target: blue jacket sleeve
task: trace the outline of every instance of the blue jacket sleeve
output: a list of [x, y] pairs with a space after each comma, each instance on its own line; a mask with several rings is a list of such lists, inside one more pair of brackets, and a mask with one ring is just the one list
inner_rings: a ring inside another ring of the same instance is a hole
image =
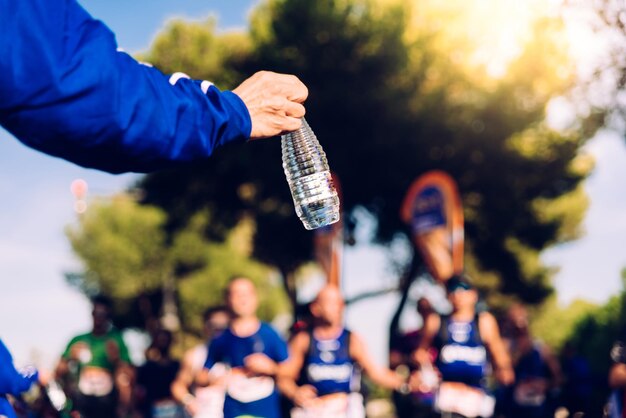
[[247, 108], [238, 96], [228, 91], [221, 92], [209, 82], [190, 79], [179, 73], [169, 77], [150, 66], [139, 63], [127, 54], [118, 50], [114, 34], [102, 23], [94, 19], [74, 0], [0, 0], [0, 124], [28, 146], [86, 167], [95, 168], [115, 173], [131, 171], [146, 172], [168, 167], [178, 163], [207, 158], [215, 148], [230, 142], [247, 140], [251, 130], [251, 121]]
[[18, 395], [23, 392], [28, 390], [32, 383], [36, 382], [38, 378], [37, 372], [33, 369], [31, 369], [26, 372], [18, 372], [14, 367], [11, 354], [0, 339], [0, 396], [6, 394]]

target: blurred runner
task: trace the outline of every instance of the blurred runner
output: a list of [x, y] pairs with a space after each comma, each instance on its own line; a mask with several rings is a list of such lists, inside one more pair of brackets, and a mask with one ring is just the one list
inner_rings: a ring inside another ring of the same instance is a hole
[[547, 418], [554, 416], [556, 397], [556, 392], [559, 388], [562, 380], [561, 370], [558, 361], [547, 346], [533, 339], [530, 332], [528, 313], [525, 307], [519, 304], [514, 304], [508, 309], [503, 330], [504, 339], [508, 345], [513, 364], [516, 380], [515, 384], [507, 390], [503, 400], [504, 406], [503, 412], [510, 418]]
[[[251, 280], [239, 276], [231, 280], [227, 289], [227, 303], [231, 312], [231, 320], [229, 328], [211, 342], [203, 371], [196, 377], [196, 383], [201, 386], [226, 385], [226, 395], [224, 403], [224, 418], [230, 418], [246, 416], [269, 418], [277, 418], [281, 417], [279, 399], [274, 380], [278, 373], [280, 364], [286, 360], [288, 355], [286, 343], [270, 325], [260, 321], [256, 315], [258, 300], [256, 288]], [[230, 367], [229, 373], [224, 377], [221, 372], [215, 373], [214, 366], [220, 362]]]
[[607, 413], [607, 418], [622, 418], [626, 417], [626, 333], [623, 333], [618, 340], [614, 342], [613, 346], [610, 353], [612, 364], [609, 373], [608, 383], [612, 391], [608, 404]]
[[502, 341], [496, 319], [488, 312], [477, 313], [478, 293], [466, 276], [455, 276], [446, 283], [448, 296], [453, 308], [451, 315], [427, 323], [416, 357], [422, 368], [430, 367], [430, 356], [428, 349], [431, 345], [437, 349], [436, 367], [441, 375], [441, 381], [435, 400], [435, 409], [444, 417], [489, 417], [493, 415], [495, 404], [494, 398], [487, 393], [485, 380], [489, 369], [488, 354], [493, 363], [497, 380], [504, 385], [511, 385], [515, 379], [509, 356]]
[[363, 399], [358, 392], [358, 376], [355, 376], [355, 365], [360, 366], [374, 382], [386, 388], [408, 393], [410, 388], [405, 379], [390, 370], [376, 365], [369, 354], [363, 341], [359, 336], [346, 329], [343, 324], [344, 301], [338, 288], [331, 284], [322, 289], [310, 307], [313, 318], [313, 325], [311, 329], [300, 332], [294, 336], [290, 343], [290, 358], [281, 369], [279, 384], [282, 393], [294, 402], [295, 406], [291, 413], [292, 418], [312, 418], [316, 417], [335, 418], [365, 418]]
[[93, 327], [91, 332], [74, 337], [68, 345], [56, 369], [56, 377], [64, 383], [64, 388], [73, 401], [74, 408], [78, 411], [83, 418], [108, 418], [124, 416], [130, 411], [132, 386], [134, 373], [126, 346], [119, 331], [114, 328], [111, 322], [111, 302], [107, 298], [98, 297], [93, 299], [93, 308], [92, 313]]
[[[561, 360], [561, 366], [564, 377], [564, 381], [561, 399], [564, 406], [572, 416], [580, 416], [589, 413], [591, 409], [591, 401], [593, 392], [594, 378], [589, 360], [578, 352], [576, 347], [568, 341], [562, 349]], [[615, 344], [613, 353], [619, 353], [619, 349], [615, 350], [615, 347], [619, 347], [619, 343]], [[619, 358], [615, 356], [614, 361]]]
[[[228, 327], [230, 316], [226, 307], [218, 306], [206, 310], [203, 316], [206, 342], [198, 345], [185, 353], [180, 371], [171, 388], [173, 397], [184, 405], [189, 416], [193, 418], [223, 418], [223, 411], [225, 392], [225, 387], [217, 385], [205, 387], [195, 387], [194, 382], [197, 374], [203, 369], [208, 353], [208, 344]], [[212, 367], [211, 372], [215, 375], [226, 372], [223, 364], [218, 363]]]
[[[414, 359], [413, 354], [418, 348], [425, 326], [432, 314], [436, 314], [427, 298], [422, 297], [417, 302], [417, 312], [422, 319], [422, 328], [392, 337], [390, 346], [389, 359], [390, 368], [394, 370], [401, 375], [407, 376], [413, 374], [419, 370], [419, 366]], [[417, 418], [426, 417], [430, 415], [432, 411], [434, 398], [434, 390], [414, 391], [408, 394], [403, 394], [396, 390], [392, 392], [392, 397], [396, 411], [397, 418]], [[435, 356], [431, 352], [431, 361], [434, 361]]]
[[173, 397], [170, 390], [170, 386], [175, 379], [180, 367], [180, 362], [171, 358], [170, 350], [173, 339], [172, 333], [164, 329], [160, 329], [155, 332], [152, 343], [146, 351], [146, 362], [137, 369], [137, 377], [136, 394], [143, 418], [183, 418], [183, 410]]

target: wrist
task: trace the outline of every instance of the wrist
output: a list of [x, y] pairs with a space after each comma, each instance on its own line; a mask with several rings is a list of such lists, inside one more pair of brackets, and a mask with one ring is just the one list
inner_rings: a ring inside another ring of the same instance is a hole
[[397, 391], [401, 394], [406, 395], [410, 393], [411, 392], [409, 384], [407, 382], [403, 382], [398, 386]]
[[190, 404], [195, 401], [195, 397], [193, 394], [189, 393], [188, 393], [184, 395], [181, 401], [184, 406], [188, 406]]

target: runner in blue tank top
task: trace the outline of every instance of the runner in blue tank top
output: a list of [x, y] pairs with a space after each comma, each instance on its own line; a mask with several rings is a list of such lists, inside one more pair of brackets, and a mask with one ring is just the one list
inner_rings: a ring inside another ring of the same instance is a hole
[[431, 367], [428, 351], [432, 344], [438, 351], [436, 366], [441, 376], [441, 380], [435, 403], [436, 410], [445, 416], [468, 417], [488, 417], [492, 415], [495, 404], [494, 399], [487, 394], [483, 385], [488, 363], [488, 354], [495, 367], [496, 377], [501, 384], [509, 385], [515, 380], [509, 356], [502, 341], [495, 318], [488, 312], [476, 313], [478, 293], [466, 276], [451, 278], [447, 283], [448, 296], [453, 308], [451, 315], [426, 324], [424, 336], [416, 353], [416, 358], [422, 367]]
[[279, 384], [282, 393], [295, 404], [291, 418], [314, 417], [337, 418], [353, 418], [364, 417], [363, 399], [357, 391], [355, 369], [357, 365], [376, 383], [386, 388], [408, 392], [410, 387], [404, 379], [390, 370], [376, 365], [366, 350], [363, 340], [357, 335], [344, 328], [343, 321], [344, 301], [338, 288], [330, 285], [320, 291], [311, 307], [313, 322], [311, 329], [297, 333], [290, 342], [290, 358], [281, 369]]
[[476, 388], [482, 388], [488, 365], [486, 347], [481, 338], [479, 330], [479, 315], [469, 320], [459, 320], [449, 317], [442, 317], [440, 337], [434, 341], [439, 351], [436, 365], [444, 381], [461, 383]]
[[[257, 317], [258, 298], [254, 284], [247, 278], [237, 277], [230, 281], [227, 294], [227, 301], [231, 314], [230, 327], [210, 343], [205, 368], [196, 378], [196, 384], [200, 386], [215, 385], [224, 385], [226, 389], [226, 397], [224, 403], [224, 418], [246, 417], [281, 418], [279, 399], [275, 386], [275, 380], [282, 362], [286, 360], [288, 356], [286, 343], [282, 339], [269, 325], [260, 321]], [[226, 376], [213, 374], [210, 369], [219, 362], [231, 367]]]
[[508, 309], [503, 328], [503, 335], [508, 344], [513, 363], [516, 379], [515, 384], [506, 391], [502, 404], [502, 411], [508, 418], [546, 418], [554, 416], [556, 392], [562, 381], [561, 369], [558, 361], [550, 351], [548, 347], [532, 338], [529, 328], [528, 312], [525, 307], [519, 304], [514, 304]]
[[344, 328], [336, 338], [322, 339], [316, 337], [314, 333], [310, 333], [310, 348], [305, 359], [305, 368], [302, 378], [303, 383], [312, 385], [316, 390], [318, 396], [323, 396], [335, 393], [350, 393], [358, 388], [358, 373], [355, 369], [354, 361], [350, 355], [350, 340], [351, 332]]

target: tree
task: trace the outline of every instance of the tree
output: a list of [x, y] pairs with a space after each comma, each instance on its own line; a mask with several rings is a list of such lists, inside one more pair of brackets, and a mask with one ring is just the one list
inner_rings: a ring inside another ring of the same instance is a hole
[[73, 249], [85, 266], [84, 271], [68, 275], [69, 281], [89, 296], [103, 294], [111, 297], [115, 300], [114, 315], [117, 324], [122, 327], [135, 327], [152, 331], [158, 325], [169, 325], [162, 323], [166, 313], [178, 315], [182, 331], [202, 336], [202, 313], [207, 307], [223, 304], [223, 292], [229, 278], [235, 275], [246, 275], [257, 284], [261, 303], [259, 317], [270, 320], [287, 308], [287, 301], [275, 271], [269, 267], [250, 259], [251, 241], [255, 226], [251, 219], [243, 219], [230, 230], [223, 242], [217, 243], [207, 240], [203, 233], [212, 217], [207, 211], [197, 213], [168, 242], [165, 230], [166, 214], [159, 208], [138, 204], [129, 195], [119, 195], [109, 200], [96, 202], [78, 219], [78, 224], [67, 228], [67, 234]]
[[[220, 62], [240, 75], [266, 68], [296, 74], [310, 87], [307, 118], [326, 150], [332, 169], [338, 174], [344, 189], [344, 210], [349, 221], [355, 208], [365, 207], [377, 217], [376, 242], [387, 244], [405, 230], [398, 217], [400, 202], [410, 182], [425, 171], [436, 168], [446, 170], [458, 181], [465, 207], [469, 263], [494, 302], [501, 303], [500, 294], [515, 295], [526, 302], [539, 303], [551, 292], [551, 270], [542, 264], [538, 254], [548, 246], [576, 238], [587, 203], [581, 184], [594, 164], [578, 151], [597, 125], [582, 118], [566, 129], [555, 130], [544, 121], [549, 101], [567, 93], [575, 84], [574, 66], [563, 45], [563, 22], [557, 17], [539, 17], [530, 25], [518, 54], [503, 62], [506, 72], [492, 76], [488, 60], [475, 60], [480, 39], [462, 39], [463, 31], [445, 31], [465, 23], [463, 11], [479, 2], [418, 2], [349, 0], [275, 0], [263, 2], [254, 12], [248, 40], [216, 35], [210, 26], [170, 26], [148, 55], [153, 63], [167, 72], [174, 61], [193, 58], [191, 75], [205, 78], [224, 71], [202, 63], [206, 56], [189, 55], [203, 39], [211, 38], [220, 45], [208, 62]], [[176, 232], [190, 215], [207, 207], [213, 216], [205, 234], [221, 241], [242, 216], [252, 216], [257, 226], [252, 254], [260, 261], [280, 268], [287, 288], [293, 290], [290, 273], [311, 257], [311, 235], [299, 225], [282, 171], [278, 141], [269, 140], [222, 151], [210, 161], [173, 172], [150, 175], [142, 182], [146, 203], [159, 206], [168, 213], [168, 232]], [[187, 48], [168, 48], [169, 40], [185, 36]]]
[[614, 296], [604, 305], [592, 310], [578, 320], [568, 340], [568, 345], [583, 357], [588, 360], [593, 373], [596, 378], [594, 382], [593, 401], [595, 410], [599, 413], [603, 408], [609, 395], [608, 380], [608, 373], [612, 363], [610, 356], [611, 348], [616, 341], [625, 338], [626, 332], [626, 268], [622, 272], [622, 290], [621, 294]]
[[592, 12], [591, 16], [587, 15], [587, 23], [591, 26], [599, 41], [597, 46], [603, 50], [604, 54], [596, 59], [594, 70], [588, 78], [579, 93], [591, 97], [592, 104], [606, 110], [607, 117], [604, 123], [611, 128], [616, 128], [624, 132], [626, 120], [626, 31], [626, 4], [619, 0], [600, 0], [589, 3], [578, 0], [568, 0], [569, 7], [574, 9], [578, 8]]
[[532, 335], [548, 345], [557, 353], [561, 351], [565, 343], [573, 338], [577, 328], [582, 320], [591, 315], [598, 310], [599, 306], [583, 300], [576, 300], [565, 307], [559, 306], [556, 296], [550, 296], [542, 306], [538, 308], [532, 313], [531, 326]]

